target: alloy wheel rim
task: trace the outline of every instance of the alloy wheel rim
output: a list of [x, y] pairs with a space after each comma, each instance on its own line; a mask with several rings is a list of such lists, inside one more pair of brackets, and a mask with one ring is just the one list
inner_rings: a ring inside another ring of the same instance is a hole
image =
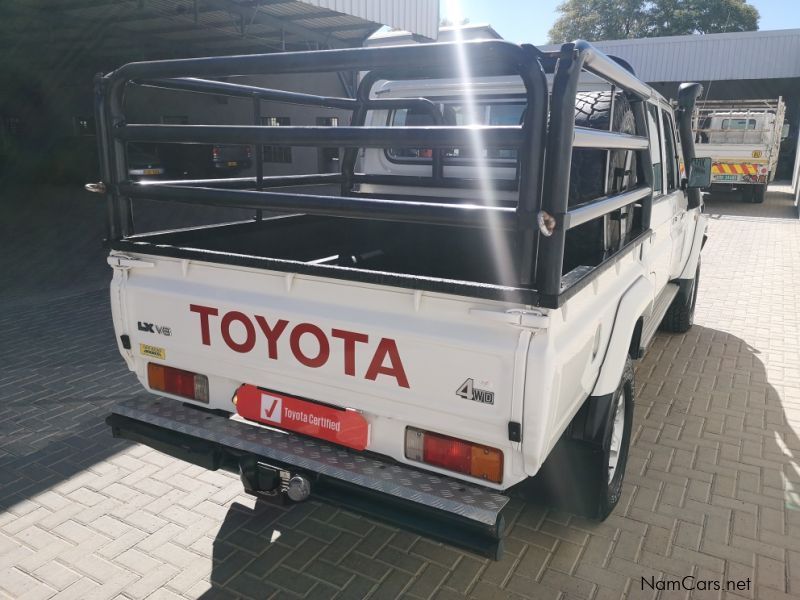
[[617, 470], [622, 447], [622, 440], [625, 424], [624, 395], [621, 395], [618, 402], [615, 410], [609, 454], [608, 469], [608, 482], [611, 483]]

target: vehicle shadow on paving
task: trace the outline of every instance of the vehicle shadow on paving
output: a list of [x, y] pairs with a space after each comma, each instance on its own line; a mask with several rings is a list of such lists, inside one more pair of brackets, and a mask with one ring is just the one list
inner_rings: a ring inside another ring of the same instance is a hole
[[737, 193], [703, 193], [703, 200], [705, 205], [704, 212], [713, 217], [722, 215], [727, 216], [751, 218], [775, 218], [798, 219], [798, 208], [794, 206], [794, 198], [790, 191], [790, 185], [775, 184], [770, 186], [764, 204], [755, 204], [743, 201]]
[[[109, 288], [112, 272], [106, 261], [108, 250], [102, 245], [106, 234], [106, 208], [103, 196], [86, 192], [80, 184], [68, 185], [10, 185], [4, 188], [0, 212], [0, 303], [23, 306], [32, 301], [46, 302], [56, 298]], [[148, 231], [252, 218], [252, 211], [224, 208], [180, 205], [143, 201], [136, 204], [134, 216], [137, 231]]]
[[58, 484], [105, 460], [126, 447], [128, 443], [113, 439], [104, 420], [114, 403], [145, 393], [119, 356], [114, 339], [107, 292], [97, 291], [41, 303], [9, 307], [0, 302], [0, 362], [3, 366], [0, 375], [0, 510], [5, 510]]
[[[609, 586], [606, 569], [614, 570], [618, 560], [638, 562], [644, 575], [676, 577], [700, 573], [701, 567], [685, 557], [683, 561], [694, 573], [674, 572], [685, 550], [706, 553], [715, 561], [736, 550], [735, 535], [779, 547], [780, 536], [800, 532], [800, 443], [776, 389], [770, 385], [759, 352], [732, 334], [696, 325], [686, 335], [657, 335], [645, 359], [638, 366], [635, 418], [631, 450], [622, 497], [616, 509], [605, 522], [597, 522], [571, 512], [569, 502], [552, 498], [533, 485], [523, 494], [515, 493], [509, 508], [510, 524], [503, 557], [498, 563], [313, 501], [285, 508], [257, 502], [254, 508], [232, 504], [214, 542], [211, 585], [203, 600], [241, 596], [250, 598], [289, 597], [288, 590], [301, 596], [330, 597], [355, 585], [366, 598], [372, 589], [376, 598], [402, 597], [404, 586], [421, 577], [424, 569], [470, 562], [481, 575], [467, 587], [448, 589], [466, 597], [481, 585], [496, 586], [496, 573], [509, 573], [504, 584], [495, 591], [503, 598], [544, 597], [566, 591], [575, 597], [591, 597], [591, 582]], [[707, 530], [689, 542], [653, 534], [666, 519]], [[647, 530], [647, 550], [628, 558], [618, 546], [621, 535], [639, 537], [643, 549]], [[727, 561], [724, 576], [730, 579], [754, 578], [753, 566]], [[619, 567], [617, 592], [639, 592], [637, 577], [628, 586], [625, 567]], [[564, 470], [563, 490], [579, 483], [580, 476]], [[755, 522], [760, 518], [761, 530], [773, 528], [774, 539], [758, 537]], [[781, 576], [769, 584], [786, 588]], [[391, 578], [397, 587], [383, 588]], [[441, 585], [450, 586], [446, 575]]]

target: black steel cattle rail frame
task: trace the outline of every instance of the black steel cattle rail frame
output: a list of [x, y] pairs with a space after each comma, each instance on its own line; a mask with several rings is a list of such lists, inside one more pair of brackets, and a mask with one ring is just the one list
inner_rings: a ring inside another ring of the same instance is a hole
[[[508, 299], [555, 308], [649, 234], [652, 176], [644, 101], [654, 92], [625, 67], [583, 41], [563, 45], [558, 52], [544, 53], [532, 46], [491, 40], [468, 42], [202, 58], [131, 63], [95, 80], [95, 106], [102, 179], [108, 206], [107, 238], [111, 248], [144, 250], [133, 229], [132, 200], [149, 199], [255, 209], [260, 220], [261, 210], [507, 230], [516, 236], [515, 269], [517, 280], [502, 286], [464, 282], [463, 290], [489, 298]], [[520, 126], [446, 126], [439, 106], [424, 98], [374, 99], [369, 94], [379, 80], [458, 78], [458, 64], [469, 64], [470, 77], [517, 75], [524, 85], [526, 106]], [[256, 144], [256, 177], [246, 178], [150, 182], [146, 185], [128, 182], [126, 148], [126, 141]], [[502, 190], [514, 185], [520, 194], [516, 207], [413, 197], [376, 197], [353, 190], [354, 184], [368, 182], [407, 185], [482, 189], [486, 182], [443, 177], [443, 149], [471, 145], [477, 132], [484, 147], [517, 148], [517, 176], [514, 182], [488, 182]], [[255, 125], [151, 125], [127, 124], [124, 111], [124, 95], [128, 84], [253, 99]], [[639, 151], [644, 173], [643, 186], [568, 208], [572, 148]], [[581, 278], [565, 278], [562, 272], [566, 231], [633, 203], [641, 212], [641, 232]], [[584, 70], [600, 76], [631, 99], [636, 117], [636, 136], [574, 126], [577, 81]], [[212, 77], [309, 73], [336, 71], [366, 71], [354, 98], [321, 96], [206, 79]], [[260, 144], [345, 148], [340, 173], [264, 177]], [[354, 172], [359, 147], [432, 147], [431, 177], [362, 174]], [[348, 110], [352, 111], [351, 125], [342, 127], [271, 127], [259, 125], [261, 100]], [[423, 127], [364, 127], [369, 110], [388, 110], [411, 107], [430, 114], [434, 125]], [[268, 188], [339, 183], [341, 196], [264, 191]], [[341, 268], [334, 276], [363, 280], [369, 274]], [[293, 261], [267, 261], [276, 268], [294, 269]], [[409, 277], [408, 287], [425, 287], [426, 278]], [[552, 94], [549, 98], [545, 71], [554, 73]], [[314, 266], [320, 272], [333, 266]]]

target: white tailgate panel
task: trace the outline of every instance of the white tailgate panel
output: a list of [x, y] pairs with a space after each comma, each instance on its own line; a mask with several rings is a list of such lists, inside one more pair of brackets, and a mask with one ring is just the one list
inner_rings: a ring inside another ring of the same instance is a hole
[[[146, 363], [153, 360], [140, 353], [140, 343], [159, 347], [166, 353], [163, 363], [209, 376], [211, 407], [233, 411], [231, 399], [238, 385], [247, 383], [289, 394], [362, 411], [373, 427], [369, 449], [403, 460], [403, 430], [411, 425], [510, 450], [508, 427], [512, 408], [515, 356], [521, 331], [506, 324], [482, 320], [468, 314], [470, 308], [506, 309], [505, 304], [441, 295], [415, 296], [414, 291], [350, 282], [205, 263], [186, 263], [176, 259], [146, 257], [156, 268], [130, 270], [124, 284], [125, 314], [120, 322], [131, 339], [135, 370], [146, 386]], [[296, 357], [296, 351], [313, 360], [320, 354], [319, 332], [297, 335], [293, 352], [291, 341], [293, 328], [305, 322], [322, 330], [329, 349], [327, 360], [317, 359], [321, 366], [305, 366]], [[455, 393], [467, 379], [473, 379], [475, 388], [494, 393], [493, 405], [465, 399]], [[269, 344], [256, 316], [273, 329], [279, 320], [289, 321], [274, 346], [275, 358], [269, 357]], [[190, 310], [190, 304], [216, 309], [218, 315], [208, 315], [208, 344], [203, 344], [200, 313]], [[335, 329], [358, 335], [347, 358], [344, 340], [331, 334]], [[242, 314], [229, 317], [227, 335], [241, 350], [232, 349], [223, 336], [223, 317], [234, 310]], [[138, 322], [152, 324], [155, 332], [139, 330]], [[254, 340], [242, 318], [252, 324]], [[157, 333], [168, 326], [171, 336]]]

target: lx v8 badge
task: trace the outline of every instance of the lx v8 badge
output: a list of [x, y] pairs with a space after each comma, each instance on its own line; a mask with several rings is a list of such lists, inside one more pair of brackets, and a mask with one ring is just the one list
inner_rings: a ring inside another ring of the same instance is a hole
[[494, 392], [489, 390], [481, 389], [475, 387], [473, 378], [467, 378], [455, 392], [455, 394], [463, 398], [480, 403], [494, 405]]
[[161, 326], [150, 323], [138, 321], [137, 326], [138, 330], [144, 332], [155, 333], [166, 336], [172, 336], [171, 327], [165, 326]]

